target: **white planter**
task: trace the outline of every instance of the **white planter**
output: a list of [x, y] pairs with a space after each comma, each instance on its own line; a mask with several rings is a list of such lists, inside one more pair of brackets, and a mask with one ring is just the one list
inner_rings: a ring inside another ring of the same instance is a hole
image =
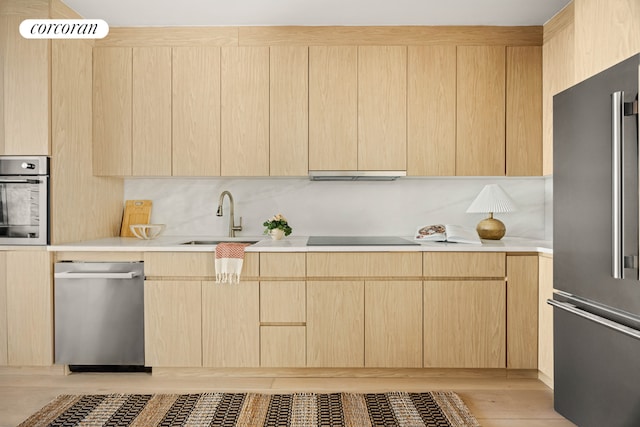
[[272, 229], [269, 234], [273, 240], [281, 240], [284, 236], [284, 231], [281, 229]]

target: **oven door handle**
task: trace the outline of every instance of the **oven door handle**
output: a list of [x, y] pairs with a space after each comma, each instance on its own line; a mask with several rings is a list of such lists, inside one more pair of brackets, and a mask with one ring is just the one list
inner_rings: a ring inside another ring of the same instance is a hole
[[15, 180], [7, 179], [0, 179], [0, 184], [40, 184], [42, 181], [38, 179], [19, 179]]

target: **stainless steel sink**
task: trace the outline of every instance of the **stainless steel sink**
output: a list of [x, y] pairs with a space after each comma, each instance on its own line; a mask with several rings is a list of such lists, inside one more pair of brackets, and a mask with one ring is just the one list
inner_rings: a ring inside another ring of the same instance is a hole
[[216, 245], [220, 243], [244, 243], [253, 244], [258, 242], [260, 240], [224, 240], [198, 240], [188, 241], [180, 244], [183, 245]]

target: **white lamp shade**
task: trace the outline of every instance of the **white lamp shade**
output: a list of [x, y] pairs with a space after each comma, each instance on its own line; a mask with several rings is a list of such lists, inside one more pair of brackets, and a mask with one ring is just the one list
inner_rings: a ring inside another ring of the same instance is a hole
[[506, 193], [498, 184], [490, 184], [485, 186], [468, 208], [466, 212], [469, 213], [484, 213], [509, 212], [516, 211], [517, 207], [510, 197]]

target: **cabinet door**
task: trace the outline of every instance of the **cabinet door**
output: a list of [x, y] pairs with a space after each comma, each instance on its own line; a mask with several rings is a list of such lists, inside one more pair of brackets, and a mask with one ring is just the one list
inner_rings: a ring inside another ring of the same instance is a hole
[[538, 331], [539, 335], [538, 348], [538, 370], [551, 382], [546, 384], [553, 388], [554, 369], [553, 346], [553, 308], [547, 303], [547, 299], [553, 298], [553, 258], [545, 256], [539, 256], [539, 283], [538, 306]]
[[280, 46], [270, 47], [270, 148], [269, 153], [270, 176], [306, 176], [308, 172], [308, 78], [308, 47]]
[[407, 105], [406, 101], [407, 85], [407, 48], [403, 46], [360, 46], [358, 50], [358, 170], [406, 170], [407, 140]]
[[306, 367], [306, 355], [305, 346], [306, 330], [305, 326], [272, 325], [274, 326], [261, 326], [260, 349], [261, 367], [287, 368]]
[[358, 166], [358, 71], [357, 46], [310, 46], [309, 51], [309, 170], [357, 170]]
[[269, 176], [269, 47], [223, 47], [221, 54], [221, 176]]
[[306, 320], [306, 285], [304, 281], [262, 281], [260, 284], [260, 321], [263, 323], [289, 323], [304, 324]]
[[6, 270], [6, 252], [0, 251], [0, 366], [7, 365], [8, 361], [7, 340], [7, 293]]
[[131, 176], [132, 170], [132, 49], [115, 47], [94, 47], [93, 53], [93, 175], [120, 176]]
[[220, 47], [176, 47], [172, 52], [172, 176], [220, 176]]
[[506, 174], [510, 176], [542, 176], [542, 48], [538, 46], [519, 46], [517, 47], [507, 47], [506, 100]]
[[456, 126], [457, 130], [456, 153], [456, 176], [500, 176], [505, 174], [505, 46], [457, 46], [457, 107]]
[[202, 366], [201, 337], [201, 281], [145, 281], [144, 297], [145, 337], [145, 362], [146, 366], [165, 367], [197, 367]]
[[391, 281], [371, 282], [367, 281], [365, 285], [365, 366], [383, 368], [422, 368], [422, 341], [423, 337], [422, 324], [422, 282], [418, 281], [398, 282]]
[[38, 40], [23, 38], [19, 31], [20, 23], [28, 16], [18, 16], [0, 15], [0, 47], [2, 51], [2, 70], [0, 76], [3, 80], [0, 84], [0, 114], [0, 150], [0, 154], [11, 155], [50, 155], [49, 75], [50, 41], [42, 39]]
[[592, 0], [590, 1], [577, 1], [573, 2], [575, 9], [575, 70], [576, 82], [579, 82], [623, 60], [640, 51], [640, 3], [636, 0]]
[[506, 321], [505, 316], [505, 281], [425, 281], [424, 286], [424, 368], [504, 368], [506, 355], [505, 332]]
[[407, 174], [414, 176], [455, 176], [456, 157], [456, 46], [409, 46], [408, 51], [408, 85], [407, 94], [408, 98], [407, 125]]
[[202, 299], [203, 321], [202, 325], [203, 347], [203, 367], [260, 367], [260, 361], [259, 282], [241, 282], [237, 284], [217, 284], [213, 282], [203, 282]]
[[171, 176], [171, 132], [172, 115], [171, 104], [171, 47], [135, 47], [133, 51], [132, 82], [132, 175], [137, 176]]
[[7, 328], [8, 365], [17, 366], [49, 366], [53, 364], [53, 313], [52, 308], [53, 293], [51, 275], [51, 260], [49, 252], [43, 251], [12, 251], [6, 253]]
[[364, 281], [309, 281], [307, 285], [307, 367], [364, 367]]
[[537, 369], [538, 351], [537, 347], [538, 335], [538, 255], [528, 256], [507, 256], [507, 368], [514, 369]]

